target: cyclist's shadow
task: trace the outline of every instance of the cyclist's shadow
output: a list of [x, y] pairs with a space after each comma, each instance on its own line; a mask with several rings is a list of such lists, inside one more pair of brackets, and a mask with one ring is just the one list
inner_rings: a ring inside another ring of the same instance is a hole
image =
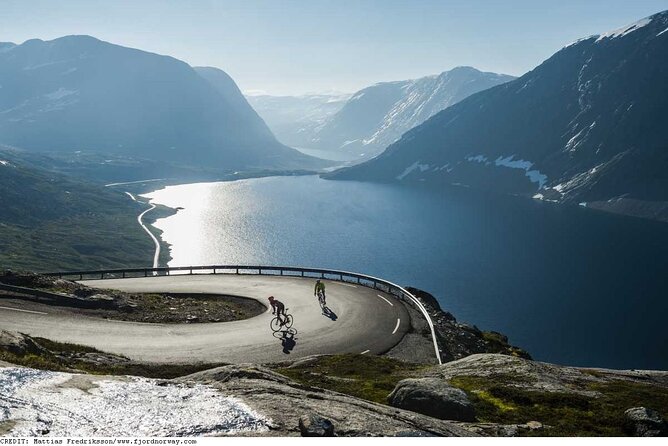
[[295, 338], [296, 330], [292, 329], [287, 329], [282, 332], [281, 343], [283, 350], [283, 354], [290, 354], [296, 345], [296, 340]]
[[331, 310], [328, 306], [324, 305], [326, 306], [322, 307], [322, 314], [327, 317], [333, 321], [336, 321], [338, 318], [337, 314]]

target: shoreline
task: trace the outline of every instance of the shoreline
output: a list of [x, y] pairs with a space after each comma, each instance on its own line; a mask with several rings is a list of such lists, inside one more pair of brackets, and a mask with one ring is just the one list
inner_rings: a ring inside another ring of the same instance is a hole
[[[159, 259], [161, 248], [160, 243], [155, 236], [144, 224], [142, 220], [145, 215], [156, 208], [156, 205], [149, 203], [150, 207], [142, 212], [137, 216], [137, 220], [139, 224], [148, 234], [154, 242], [155, 248], [152, 267], [155, 268], [159, 267]], [[143, 203], [138, 201], [132, 193], [126, 191], [125, 193], [134, 201], [138, 203]]]

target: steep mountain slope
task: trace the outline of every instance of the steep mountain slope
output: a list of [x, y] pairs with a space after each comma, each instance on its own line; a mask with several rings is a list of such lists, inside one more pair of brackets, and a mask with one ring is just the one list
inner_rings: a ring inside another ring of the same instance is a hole
[[26, 163], [20, 153], [0, 149], [0, 251], [0, 268], [41, 270], [110, 268], [117, 267], [150, 266], [154, 249], [153, 243], [137, 223], [136, 216], [147, 207], [134, 201], [121, 192], [40, 169]]
[[312, 144], [322, 150], [340, 150], [366, 157], [374, 156], [399, 138], [403, 133], [420, 124], [438, 112], [477, 92], [514, 79], [510, 76], [492, 73], [484, 73], [470, 67], [458, 67], [438, 75], [412, 80], [380, 83], [359, 91], [352, 96], [341, 110], [325, 122], [321, 128], [317, 129], [312, 138]]
[[[659, 202], [668, 200], [668, 60], [668, 10], [615, 31], [582, 39], [565, 47], [535, 69], [516, 80], [474, 95], [445, 110], [406, 134], [377, 158], [363, 164], [336, 172], [330, 178], [471, 185], [503, 192], [529, 194], [538, 198], [566, 202], [596, 202], [593, 206], [610, 208], [622, 212], [668, 219], [668, 206]], [[645, 205], [636, 200], [651, 204], [648, 209], [641, 210]]]
[[247, 101], [234, 81], [226, 72], [214, 67], [193, 67], [196, 73], [212, 85], [221, 96], [235, 112], [237, 118], [248, 122], [249, 128], [256, 135], [261, 135], [265, 138], [269, 139], [273, 138], [271, 131], [263, 120]]
[[345, 94], [307, 94], [299, 96], [280, 96], [260, 95], [248, 96], [247, 100], [265, 121], [279, 141], [292, 147], [304, 148], [313, 147], [312, 139], [314, 134], [324, 123], [326, 119], [341, 109], [351, 95]]
[[252, 167], [307, 167], [317, 165], [317, 161], [280, 144], [257, 115], [252, 113], [233, 81], [220, 72], [213, 81], [208, 75], [211, 70], [205, 70], [205, 79], [188, 65], [176, 59], [110, 44], [88, 36], [68, 36], [50, 41], [30, 40], [20, 45], [4, 44], [0, 47], [0, 83], [3, 93], [0, 97], [0, 142], [27, 149], [62, 151], [88, 150], [172, 161], [184, 164], [203, 165], [232, 169]]

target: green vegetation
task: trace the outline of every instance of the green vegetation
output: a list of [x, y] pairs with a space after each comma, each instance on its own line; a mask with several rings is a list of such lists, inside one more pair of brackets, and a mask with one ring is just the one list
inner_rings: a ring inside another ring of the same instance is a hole
[[563, 436], [623, 436], [623, 415], [625, 410], [632, 407], [643, 406], [649, 407], [662, 411], [664, 417], [668, 416], [668, 389], [650, 385], [620, 380], [602, 383], [583, 383], [580, 390], [596, 391], [601, 394], [595, 398], [576, 393], [535, 391], [522, 389], [522, 383], [509, 376], [474, 377], [468, 376], [460, 376], [452, 379], [451, 384], [466, 391], [474, 405], [478, 419], [483, 422], [511, 424], [520, 424], [535, 420], [549, 426], [549, 429], [535, 431], [534, 435]]
[[302, 384], [326, 389], [346, 394], [382, 404], [387, 404], [387, 397], [400, 380], [413, 377], [418, 373], [432, 367], [427, 365], [406, 363], [398, 360], [383, 357], [368, 355], [345, 354], [347, 355], [339, 355], [318, 357], [315, 361], [293, 368], [277, 368], [276, 371]]
[[[109, 189], [97, 184], [82, 181], [44, 170], [25, 167], [19, 163], [0, 166], [0, 210], [0, 267], [18, 270], [31, 270], [38, 271], [151, 266], [154, 249], [153, 242], [138, 224], [135, 217], [147, 206], [133, 201], [121, 191]], [[169, 254], [164, 249], [163, 262]]]
[[531, 356], [525, 351], [517, 347], [510, 345], [506, 336], [500, 333], [493, 331], [482, 331], [481, 334], [483, 339], [487, 341], [488, 347], [487, 352], [495, 353], [508, 354], [517, 357], [531, 359]]
[[[258, 315], [266, 311], [266, 307], [253, 299], [232, 296], [199, 294], [177, 294], [123, 293], [121, 298], [132, 305], [132, 310], [106, 309], [79, 309], [80, 313], [95, 317], [128, 321], [160, 323], [204, 323], [236, 321], [250, 318]], [[109, 290], [106, 294], [119, 296], [119, 292]]]
[[39, 337], [34, 337], [33, 340], [40, 346], [52, 352], [81, 353], [101, 353], [100, 351], [92, 347], [77, 344], [69, 343], [63, 343], [50, 340], [45, 338]]
[[[159, 364], [135, 362], [123, 357], [102, 352], [90, 347], [75, 344], [61, 343], [42, 338], [32, 339], [44, 350], [16, 354], [0, 347], [0, 360], [18, 365], [37, 369], [64, 372], [82, 372], [97, 375], [128, 375], [152, 378], [170, 379], [225, 365], [221, 363], [173, 364]], [[93, 354], [104, 357], [105, 361], [97, 361], [87, 360], [86, 354]]]

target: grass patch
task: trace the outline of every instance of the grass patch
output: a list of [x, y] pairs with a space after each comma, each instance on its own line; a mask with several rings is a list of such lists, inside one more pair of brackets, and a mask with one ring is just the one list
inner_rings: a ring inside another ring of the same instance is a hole
[[92, 347], [77, 344], [69, 343], [63, 343], [50, 340], [45, 338], [39, 337], [34, 337], [33, 340], [42, 347], [48, 350], [53, 352], [72, 353], [102, 353], [102, 352]]
[[565, 436], [622, 436], [626, 435], [623, 429], [625, 410], [632, 407], [643, 406], [653, 408], [660, 411], [664, 417], [668, 416], [668, 389], [646, 384], [624, 381], [614, 381], [605, 383], [583, 384], [581, 390], [593, 390], [601, 393], [599, 397], [589, 397], [573, 393], [529, 391], [516, 387], [518, 383], [511, 377], [482, 377], [460, 376], [452, 379], [451, 384], [466, 391], [474, 405], [478, 419], [484, 422], [511, 424], [520, 424], [534, 420], [550, 426], [551, 429], [526, 433], [530, 435]]
[[[97, 375], [123, 375], [140, 376], [150, 378], [169, 379], [179, 377], [225, 365], [224, 363], [169, 364], [160, 364], [135, 362], [123, 357], [102, 352], [94, 348], [75, 344], [57, 342], [42, 338], [34, 338], [35, 342], [47, 350], [37, 353], [16, 354], [0, 348], [0, 360], [17, 365], [36, 369], [63, 372], [82, 372]], [[107, 364], [85, 360], [85, 356], [77, 358], [69, 355], [95, 353], [115, 360]]]
[[413, 377], [418, 373], [432, 367], [421, 364], [408, 363], [384, 357], [348, 354], [320, 357], [313, 362], [294, 368], [277, 368], [276, 371], [302, 384], [331, 390], [382, 404], [387, 404], [387, 396], [395, 387], [400, 380]]

